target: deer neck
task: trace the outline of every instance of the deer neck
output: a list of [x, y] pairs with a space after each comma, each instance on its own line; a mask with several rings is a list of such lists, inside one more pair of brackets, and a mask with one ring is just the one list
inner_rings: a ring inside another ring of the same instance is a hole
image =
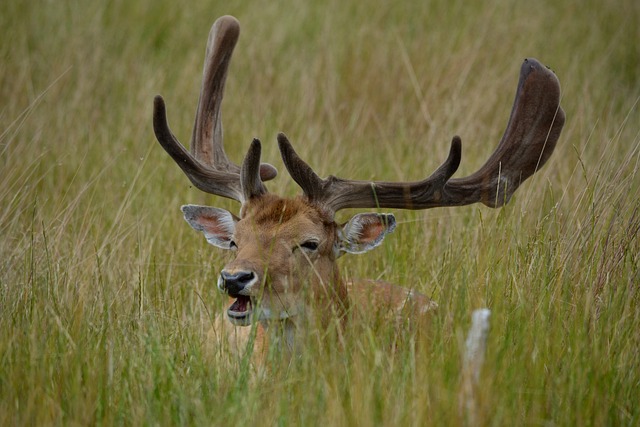
[[272, 315], [269, 319], [263, 318], [259, 320], [259, 325], [264, 331], [270, 346], [282, 351], [295, 353], [300, 343], [300, 338], [308, 334], [309, 330], [316, 328], [324, 330], [337, 320], [341, 329], [345, 328], [351, 303], [346, 283], [342, 279], [336, 267], [332, 273], [330, 281], [326, 283], [321, 282], [316, 283], [314, 295], [307, 303], [299, 306], [297, 310], [289, 315], [276, 318]]
[[260, 324], [269, 340], [269, 345], [280, 351], [291, 353], [295, 351], [297, 339], [300, 332], [296, 321], [290, 318], [274, 321], [269, 321], [261, 320]]

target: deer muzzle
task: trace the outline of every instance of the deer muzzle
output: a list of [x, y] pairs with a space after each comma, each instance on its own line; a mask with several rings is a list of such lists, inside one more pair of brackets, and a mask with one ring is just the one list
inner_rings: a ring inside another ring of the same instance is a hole
[[251, 290], [253, 286], [258, 280], [258, 276], [252, 271], [231, 271], [223, 270], [218, 279], [218, 288], [233, 298], [236, 298], [235, 302], [227, 309], [227, 315], [232, 323], [239, 326], [245, 326], [251, 324], [251, 317], [253, 310], [253, 302], [250, 295]]

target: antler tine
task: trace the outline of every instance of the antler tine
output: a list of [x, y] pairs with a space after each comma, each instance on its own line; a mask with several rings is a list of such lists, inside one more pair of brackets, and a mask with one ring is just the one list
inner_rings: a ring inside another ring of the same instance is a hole
[[268, 192], [267, 191], [262, 182], [260, 175], [261, 142], [257, 139], [254, 139], [244, 160], [241, 170], [241, 185], [245, 201], [255, 197], [258, 197]]
[[[172, 133], [167, 122], [164, 100], [158, 95], [154, 101], [154, 130], [158, 141], [185, 173], [193, 184], [202, 191], [243, 202], [244, 196], [240, 180], [240, 167], [228, 160], [223, 147], [223, 132], [221, 120], [221, 104], [230, 60], [239, 36], [240, 29], [238, 21], [233, 16], [223, 16], [215, 21], [210, 31], [206, 51], [201, 89], [191, 141], [190, 152], [186, 150]], [[272, 179], [277, 175], [277, 170], [269, 164], [261, 164], [259, 168], [259, 177], [265, 181]]]
[[171, 131], [167, 123], [165, 103], [162, 97], [158, 95], [154, 100], [153, 126], [156, 137], [159, 142], [165, 150], [173, 159], [197, 188], [205, 192], [233, 199], [242, 202], [239, 175], [235, 173], [221, 172], [211, 168], [202, 163], [191, 154], [175, 137]]
[[395, 183], [391, 182], [347, 180], [332, 176], [323, 180], [299, 157], [284, 134], [280, 133], [278, 137], [279, 145], [283, 160], [291, 176], [303, 190], [308, 199], [324, 206], [333, 212], [347, 208], [363, 208], [378, 207], [408, 209], [422, 209], [438, 206], [442, 188], [459, 167], [461, 155], [461, 142], [459, 137], [453, 137], [448, 158], [431, 176], [422, 181]]
[[560, 89], [558, 80], [552, 72], [534, 59], [527, 59], [523, 64], [512, 112], [504, 135], [495, 151], [480, 169], [468, 177], [457, 179], [450, 179], [459, 166], [461, 155], [461, 142], [459, 136], [453, 138], [448, 159], [429, 177], [424, 180], [415, 182], [372, 182], [341, 179], [331, 176], [323, 180], [297, 155], [284, 135], [280, 133], [278, 140], [284, 163], [292, 177], [302, 188], [307, 198], [323, 205], [332, 212], [347, 208], [365, 208], [426, 209], [435, 207], [458, 206], [481, 202], [490, 207], [498, 207], [504, 205], [522, 182], [534, 173], [548, 160], [554, 149], [564, 123], [565, 115], [559, 105]]

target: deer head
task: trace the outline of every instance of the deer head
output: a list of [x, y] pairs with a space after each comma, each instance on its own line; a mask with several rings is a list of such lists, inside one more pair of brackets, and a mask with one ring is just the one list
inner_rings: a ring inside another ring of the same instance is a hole
[[[337, 224], [334, 218], [337, 211], [347, 208], [425, 209], [437, 207], [466, 205], [479, 202], [494, 208], [504, 205], [523, 182], [545, 164], [553, 152], [565, 120], [564, 111], [559, 107], [560, 87], [556, 75], [534, 59], [526, 59], [522, 65], [513, 108], [504, 134], [495, 151], [477, 172], [462, 178], [452, 178], [461, 161], [461, 140], [457, 135], [453, 138], [448, 158], [435, 172], [419, 182], [388, 182], [348, 180], [331, 176], [323, 180], [297, 155], [287, 137], [281, 133], [277, 139], [285, 167], [304, 192], [300, 197], [289, 199], [270, 194], [263, 183], [277, 176], [276, 168], [268, 164], [261, 164], [261, 145], [259, 140], [253, 139], [241, 167], [229, 161], [224, 151], [220, 108], [230, 59], [239, 35], [239, 24], [235, 18], [226, 15], [215, 22], [209, 35], [202, 84], [189, 153], [169, 130], [164, 102], [161, 96], [155, 97], [153, 122], [156, 138], [196, 187], [208, 193], [233, 199], [241, 203], [240, 215], [213, 207], [186, 205], [182, 207], [185, 219], [196, 230], [202, 232], [209, 243], [220, 248], [235, 251], [235, 259], [222, 268], [216, 286], [235, 300], [227, 310], [228, 320], [237, 325], [249, 325], [254, 318], [267, 321], [290, 319], [304, 313], [309, 303], [331, 316], [344, 314], [351, 303], [348, 284], [341, 279], [336, 263], [337, 258], [346, 253], [364, 253], [381, 244], [385, 236], [394, 230], [396, 223], [393, 214], [359, 213], [345, 224]], [[391, 291], [389, 285], [378, 287], [370, 283], [369, 292], [381, 292], [389, 303], [402, 302], [415, 295], [406, 291]]]

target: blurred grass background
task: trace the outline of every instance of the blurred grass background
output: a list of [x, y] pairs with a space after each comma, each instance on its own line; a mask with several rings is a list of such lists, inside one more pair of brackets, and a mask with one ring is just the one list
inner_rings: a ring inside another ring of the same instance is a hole
[[[465, 423], [458, 409], [461, 351], [473, 308], [491, 307], [492, 323], [479, 403], [478, 424], [638, 425], [640, 416], [639, 179], [640, 113], [640, 4], [636, 1], [498, 1], [485, 4], [457, 0], [413, 2], [301, 1], [152, 2], [148, 1], [2, 1], [0, 15], [0, 425], [174, 424], [359, 425], [448, 425]], [[215, 290], [215, 275], [228, 256], [210, 247], [185, 224], [178, 209], [184, 203], [210, 204], [235, 210], [236, 204], [198, 192], [154, 140], [151, 124], [152, 96], [164, 95], [173, 132], [187, 144], [197, 101], [206, 37], [215, 18], [230, 13], [240, 20], [243, 30], [231, 66], [223, 109], [227, 153], [238, 162], [254, 135], [263, 139], [263, 157], [281, 170], [269, 190], [290, 196], [298, 191], [279, 159], [274, 135], [283, 130], [318, 173], [362, 179], [405, 180], [426, 177], [446, 156], [451, 136], [458, 133], [463, 139], [463, 160], [457, 177], [473, 172], [495, 148], [508, 119], [522, 58], [534, 56], [554, 69], [561, 81], [567, 121], [553, 157], [501, 211], [480, 206], [396, 213], [401, 225], [377, 252], [341, 260], [345, 276], [380, 278], [422, 290], [441, 304], [429, 330], [396, 345], [391, 332], [357, 325], [340, 352], [310, 338], [307, 352], [286, 364], [273, 355], [268, 373], [208, 341], [212, 318], [226, 303]]]

